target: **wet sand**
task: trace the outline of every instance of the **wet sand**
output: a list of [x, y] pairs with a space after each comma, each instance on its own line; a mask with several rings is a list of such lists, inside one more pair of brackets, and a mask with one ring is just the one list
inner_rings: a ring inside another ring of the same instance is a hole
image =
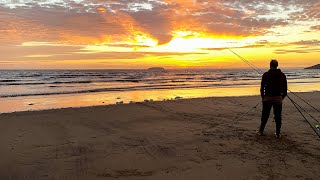
[[[224, 97], [189, 99], [183, 99], [174, 101], [154, 102], [79, 108], [74, 108], [27, 112], [20, 112], [0, 115], [0, 179], [160, 179], [306, 179], [320, 179], [320, 140], [287, 98], [284, 100], [282, 138], [277, 140], [274, 136], [275, 126], [271, 115], [266, 128], [266, 136], [261, 137], [254, 134], [260, 123], [261, 105], [240, 120], [236, 120], [260, 101], [260, 97], [256, 96], [248, 97]], [[319, 109], [320, 105], [320, 92], [300, 93], [298, 94]], [[319, 120], [320, 114], [297, 100], [304, 107]]]

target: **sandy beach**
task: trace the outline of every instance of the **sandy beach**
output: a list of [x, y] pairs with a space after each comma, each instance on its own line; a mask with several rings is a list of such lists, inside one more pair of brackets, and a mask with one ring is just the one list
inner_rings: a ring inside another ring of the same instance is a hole
[[[248, 97], [218, 97], [180, 100], [91, 107], [10, 113], [0, 115], [0, 179], [155, 179], [159, 180], [182, 179], [305, 179], [320, 179], [320, 140], [287, 98], [284, 100], [282, 138], [277, 140], [274, 136], [275, 127], [272, 114], [266, 128], [266, 136], [259, 137], [255, 134], [260, 122], [261, 105], [240, 120], [236, 120], [260, 101], [260, 96], [250, 96]], [[320, 92], [300, 93], [298, 94], [319, 109], [320, 105]], [[305, 108], [316, 118], [320, 119], [319, 113], [297, 100]]]

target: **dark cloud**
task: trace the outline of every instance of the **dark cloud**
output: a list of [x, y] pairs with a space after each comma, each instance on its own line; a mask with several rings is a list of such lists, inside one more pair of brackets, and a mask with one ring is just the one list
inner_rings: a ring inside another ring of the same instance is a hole
[[[285, 43], [277, 42], [270, 42], [266, 40], [262, 40], [256, 42], [251, 45], [241, 46], [235, 46], [231, 47], [232, 49], [237, 48], [259, 48], [263, 47], [270, 48], [285, 47], [283, 48], [290, 47], [290, 50], [284, 49], [279, 49], [275, 50], [276, 55], [277, 54], [292, 53], [305, 53], [318, 52], [320, 48], [320, 41], [318, 40], [305, 40], [290, 42]], [[229, 48], [227, 48], [201, 48], [204, 50], [225, 50]], [[293, 50], [291, 49], [292, 47], [293, 49]]]
[[291, 50], [285, 49], [278, 49], [273, 52], [276, 54], [282, 54], [295, 53], [304, 54], [309, 53], [320, 52], [320, 48], [316, 48], [318, 49], [295, 49]]
[[202, 53], [196, 53], [191, 52], [189, 53], [169, 52], [99, 52], [95, 53], [88, 53], [68, 54], [56, 54], [52, 56], [44, 57], [39, 56], [38, 58], [32, 57], [25, 57], [22, 59], [31, 60], [37, 59], [44, 60], [110, 60], [129, 59], [139, 59], [150, 56], [154, 56], [158, 57], [165, 56], [174, 56], [179, 55], [177, 56], [185, 55], [200, 54], [204, 54]]
[[317, 26], [313, 26], [309, 29], [313, 30], [320, 31], [320, 25], [315, 25]]
[[[231, 47], [231, 49], [246, 48], [258, 48], [266, 46], [262, 44], [258, 45], [260, 44], [256, 44], [254, 45], [250, 45], [238, 47]], [[203, 50], [217, 50], [218, 51], [223, 50], [227, 50], [230, 48], [200, 48]]]
[[[142, 58], [148, 56], [159, 56], [157, 57], [166, 56], [184, 55], [199, 54], [203, 54], [205, 53], [191, 52], [156, 52], [147, 52], [142, 50], [138, 51], [129, 52], [95, 52], [90, 50], [86, 50], [85, 46], [78, 46], [52, 45], [44, 45], [38, 44], [40, 45], [26, 46], [0, 46], [0, 54], [2, 54], [1, 60], [2, 59], [14, 61], [28, 60], [32, 61], [33, 60], [98, 60], [104, 59], [108, 60], [117, 59], [131, 59]], [[129, 48], [137, 48], [126, 44], [119, 44], [119, 47], [127, 46]], [[117, 45], [113, 45], [112, 47], [117, 47]], [[144, 48], [144, 46], [140, 46], [139, 48]]]
[[[289, 47], [290, 45], [290, 49], [276, 49], [274, 52], [274, 53], [279, 54], [296, 53], [302, 54], [307, 53], [311, 53], [320, 52], [320, 41], [318, 40], [303, 40], [299, 41], [282, 44], [282, 46], [286, 46]], [[275, 46], [278, 47], [280, 46]]]
[[110, 43], [109, 42], [108, 47], [117, 47], [132, 48], [148, 48], [151, 46], [143, 45], [138, 45], [130, 44], [120, 43], [116, 43], [114, 44]]
[[289, 45], [300, 45], [309, 47], [316, 46], [320, 46], [320, 41], [318, 40], [300, 40], [302, 41], [298, 41], [289, 43]]
[[65, 54], [69, 54], [71, 55], [72, 53], [81, 51], [82, 47], [80, 46], [62, 46], [56, 45], [58, 46], [0, 46], [0, 49], [1, 59], [22, 59], [27, 56], [34, 55], [50, 55]]
[[159, 44], [164, 44], [169, 42], [172, 38], [171, 31], [173, 28], [170, 23], [170, 18], [166, 13], [162, 12], [162, 9], [158, 8], [157, 8], [152, 11], [148, 11], [132, 12], [128, 13], [137, 23], [146, 32], [159, 41], [158, 45]]

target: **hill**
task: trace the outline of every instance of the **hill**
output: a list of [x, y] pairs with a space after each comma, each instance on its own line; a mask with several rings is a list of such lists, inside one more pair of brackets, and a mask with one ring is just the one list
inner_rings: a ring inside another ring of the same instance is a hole
[[319, 64], [305, 68], [306, 69], [320, 69], [320, 64]]
[[151, 71], [165, 71], [165, 69], [161, 67], [152, 67], [147, 70]]

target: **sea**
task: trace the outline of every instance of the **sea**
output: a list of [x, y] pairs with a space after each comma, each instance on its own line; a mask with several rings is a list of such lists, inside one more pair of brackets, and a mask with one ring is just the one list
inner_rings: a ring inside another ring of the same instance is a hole
[[[109, 104], [124, 104], [145, 101], [154, 101], [175, 100], [185, 98], [235, 96], [258, 95], [261, 75], [251, 69], [172, 69], [163, 71], [151, 70], [0, 70], [0, 113], [4, 113], [20, 111], [39, 110], [73, 107], [91, 106]], [[288, 81], [289, 89], [296, 92], [308, 92], [320, 90], [320, 70], [302, 69], [283, 69], [282, 71], [286, 74]]]

